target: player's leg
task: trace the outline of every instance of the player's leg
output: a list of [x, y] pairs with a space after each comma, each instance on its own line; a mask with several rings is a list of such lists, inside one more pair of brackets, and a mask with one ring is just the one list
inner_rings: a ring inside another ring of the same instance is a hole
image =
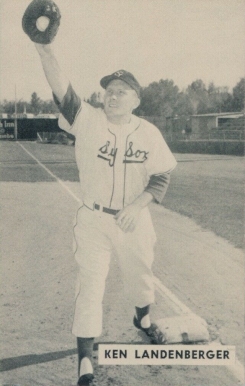
[[154, 247], [156, 239], [155, 233], [149, 212], [147, 208], [144, 208], [141, 213], [138, 223], [134, 231], [132, 232], [124, 233], [118, 226], [118, 232], [121, 236], [117, 238], [118, 242], [115, 246], [119, 257], [120, 268], [121, 268], [125, 291], [137, 308], [142, 308], [154, 302], [155, 298], [154, 293], [154, 286], [152, 270], [152, 265], [154, 258]]
[[149, 328], [151, 324], [150, 315], [150, 305], [147, 305], [143, 307], [139, 307], [135, 306], [136, 314], [137, 321], [138, 321], [142, 328]]
[[156, 239], [155, 233], [148, 208], [145, 208], [142, 212], [138, 223], [134, 232], [124, 233], [123, 238], [117, 248], [124, 283], [125, 291], [135, 306], [136, 312], [134, 319], [134, 325], [138, 328], [142, 329], [151, 339], [152, 343], [161, 343], [163, 338], [162, 334], [155, 324], [151, 323], [150, 314], [150, 304], [154, 303], [155, 298], [154, 291], [154, 286], [152, 268], [152, 264], [154, 260], [154, 247]]
[[[134, 240], [130, 240], [132, 235], [126, 234], [124, 246], [120, 251], [119, 256], [120, 266], [121, 268], [124, 285], [125, 294], [135, 306], [136, 315], [135, 316], [141, 327], [148, 328], [151, 326], [150, 313], [150, 305], [154, 303], [155, 299], [154, 289], [153, 274], [151, 269], [153, 261], [153, 247], [151, 248], [147, 247], [145, 251], [140, 248], [137, 248], [139, 241], [138, 237], [134, 237]], [[145, 247], [147, 243], [151, 244], [151, 240], [143, 238]]]
[[82, 338], [78, 337], [77, 339], [78, 359], [78, 379], [79, 377], [78, 384], [80, 386], [89, 385], [89, 384], [93, 379], [93, 369], [92, 362], [93, 350], [94, 338]]
[[105, 224], [101, 224], [100, 216], [86, 208], [82, 208], [78, 212], [76, 226], [74, 227], [75, 251], [75, 257], [79, 267], [77, 279], [75, 308], [72, 332], [77, 338], [77, 342], [79, 363], [79, 379], [78, 384], [88, 384], [92, 377], [92, 357], [94, 338], [100, 336], [102, 329], [102, 302], [104, 294], [105, 282], [108, 273], [109, 267], [111, 247], [108, 239], [103, 232], [105, 228]]

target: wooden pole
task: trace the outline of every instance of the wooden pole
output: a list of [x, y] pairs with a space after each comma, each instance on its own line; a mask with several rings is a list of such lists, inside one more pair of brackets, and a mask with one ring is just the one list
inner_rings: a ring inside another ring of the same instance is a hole
[[14, 137], [16, 141], [18, 139], [18, 135], [17, 120], [17, 108], [16, 93], [16, 83], [15, 86], [15, 112], [14, 127]]

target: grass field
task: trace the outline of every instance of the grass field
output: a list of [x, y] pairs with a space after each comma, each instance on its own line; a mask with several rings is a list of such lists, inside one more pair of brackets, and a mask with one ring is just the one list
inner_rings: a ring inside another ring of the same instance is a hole
[[[244, 231], [244, 161], [243, 157], [215, 155], [175, 154], [179, 164], [171, 176], [171, 183], [163, 204], [167, 208], [183, 215], [190, 217], [203, 227], [226, 239], [236, 247], [242, 248]], [[35, 182], [42, 181], [53, 181], [52, 177], [48, 174], [15, 142], [0, 142], [1, 180], [5, 181]], [[28, 148], [32, 153], [39, 160], [58, 177], [65, 181], [78, 181], [78, 171], [75, 163], [74, 148], [62, 145], [40, 144], [32, 142], [27, 142]]]
[[171, 183], [164, 202], [164, 206], [183, 215], [190, 217], [203, 227], [213, 231], [218, 235], [226, 239], [236, 247], [243, 248], [244, 242], [244, 159], [241, 157], [206, 155], [177, 154], [176, 156], [179, 161], [177, 169], [172, 174]]

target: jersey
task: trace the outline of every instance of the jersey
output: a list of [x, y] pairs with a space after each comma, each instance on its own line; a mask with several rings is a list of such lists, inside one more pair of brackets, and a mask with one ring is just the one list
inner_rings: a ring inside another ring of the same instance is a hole
[[157, 128], [147, 121], [132, 114], [130, 123], [122, 125], [115, 125], [109, 122], [103, 109], [99, 108], [95, 108], [85, 102], [81, 102], [80, 108], [77, 112], [74, 120], [70, 124], [61, 113], [59, 120], [59, 124], [60, 128], [76, 136], [75, 147], [76, 160], [79, 172], [82, 196], [82, 201], [87, 205], [91, 207], [95, 203], [103, 206], [120, 210], [127, 205], [133, 202], [146, 188], [152, 175], [167, 173], [174, 169], [176, 165], [176, 161], [168, 146]]

